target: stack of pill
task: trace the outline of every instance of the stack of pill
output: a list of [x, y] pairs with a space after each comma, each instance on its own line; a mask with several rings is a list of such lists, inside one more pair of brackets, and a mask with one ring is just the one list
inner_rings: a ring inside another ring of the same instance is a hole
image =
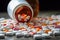
[[[57, 35], [55, 34], [60, 34], [60, 15], [51, 15], [53, 16], [42, 18], [44, 17], [39, 17], [33, 18], [30, 22], [26, 23], [25, 21], [25, 23], [21, 23], [20, 21], [20, 23], [16, 23], [14, 20], [10, 19], [0, 18], [0, 38], [3, 37], [4, 38], [6, 36], [16, 36], [17, 38], [24, 37], [31, 37], [35, 38], [48, 37], [52, 34]], [[29, 17], [28, 16], [28, 18], [29, 18]]]
[[26, 13], [21, 13], [23, 14], [18, 14], [18, 20], [22, 22], [27, 22], [30, 18], [30, 16], [25, 14]]

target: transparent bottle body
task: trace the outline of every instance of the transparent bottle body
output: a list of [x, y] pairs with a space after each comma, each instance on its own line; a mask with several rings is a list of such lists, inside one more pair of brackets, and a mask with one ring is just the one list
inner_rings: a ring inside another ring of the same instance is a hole
[[31, 6], [33, 9], [34, 15], [32, 16], [36, 17], [37, 17], [37, 16], [39, 12], [39, 0], [26, 0]]

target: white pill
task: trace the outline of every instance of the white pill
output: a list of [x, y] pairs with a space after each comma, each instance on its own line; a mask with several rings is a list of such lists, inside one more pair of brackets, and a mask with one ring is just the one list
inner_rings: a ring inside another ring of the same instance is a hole
[[35, 34], [34, 37], [34, 38], [37, 37], [41, 37], [43, 36], [39, 34]]
[[0, 34], [4, 34], [4, 32], [2, 31], [0, 31]]
[[42, 35], [38, 34], [36, 34], [32, 36], [34, 37], [32, 38], [37, 39], [42, 39]]
[[0, 21], [4, 20], [6, 18], [0, 18]]
[[27, 31], [23, 31], [22, 34], [25, 35], [29, 33]]
[[23, 34], [21, 33], [17, 33], [14, 35], [18, 38], [23, 37]]
[[0, 36], [5, 36], [5, 34], [0, 34]]
[[6, 32], [6, 36], [13, 36], [15, 34], [12, 32]]
[[48, 32], [48, 34], [52, 34], [52, 30], [51, 32]]
[[42, 37], [49, 36], [51, 35], [49, 34], [44, 33], [43, 32]]
[[9, 29], [10, 32], [14, 31], [12, 30], [14, 29]]
[[5, 34], [0, 34], [0, 39], [4, 39], [5, 38]]
[[17, 33], [14, 35], [22, 35], [22, 33]]
[[12, 32], [13, 32], [14, 34], [18, 32], [13, 30]]

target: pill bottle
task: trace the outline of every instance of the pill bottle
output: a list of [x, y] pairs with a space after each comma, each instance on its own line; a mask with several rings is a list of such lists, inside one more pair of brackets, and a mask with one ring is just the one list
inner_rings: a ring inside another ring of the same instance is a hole
[[[37, 16], [39, 9], [39, 5], [37, 0], [11, 0], [8, 5], [7, 7], [7, 11], [10, 17], [14, 20], [18, 22], [29, 22], [31, 19], [32, 18]], [[21, 17], [21, 15], [22, 15], [22, 16]], [[26, 18], [26, 19], [25, 20], [25, 18]]]

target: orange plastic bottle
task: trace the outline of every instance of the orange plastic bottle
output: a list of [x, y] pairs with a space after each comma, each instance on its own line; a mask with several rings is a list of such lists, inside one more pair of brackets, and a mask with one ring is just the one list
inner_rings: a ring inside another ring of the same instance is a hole
[[37, 0], [11, 0], [9, 4], [8, 5], [7, 10], [10, 17], [18, 22], [29, 22], [31, 19], [32, 18], [37, 16], [39, 11], [39, 1]]
[[31, 6], [33, 9], [34, 15], [32, 16], [36, 17], [37, 17], [37, 16], [39, 12], [39, 0], [26, 0]]

